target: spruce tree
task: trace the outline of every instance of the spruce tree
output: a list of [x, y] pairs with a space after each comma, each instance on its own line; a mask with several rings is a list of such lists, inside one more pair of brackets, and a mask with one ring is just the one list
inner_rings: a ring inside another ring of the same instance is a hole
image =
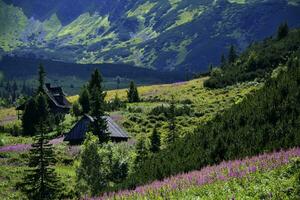
[[176, 122], [176, 108], [174, 98], [173, 96], [171, 102], [169, 109], [168, 116], [168, 129], [169, 129], [167, 133], [166, 140], [166, 144], [168, 145], [174, 143], [177, 139]]
[[44, 68], [42, 64], [39, 65], [38, 76], [38, 80], [39, 84], [37, 92], [37, 94], [42, 93], [44, 93], [44, 89], [45, 79], [46, 74]]
[[231, 45], [229, 52], [228, 58], [228, 62], [231, 63], [235, 62], [235, 61], [237, 57], [237, 55], [234, 45]]
[[84, 86], [81, 92], [79, 99], [79, 103], [81, 106], [83, 115], [84, 114], [88, 114], [90, 111], [90, 100], [89, 93], [86, 87]]
[[25, 105], [25, 108], [22, 117], [22, 122], [23, 134], [26, 135], [35, 135], [36, 133], [36, 126], [35, 128], [37, 120], [36, 116], [38, 115], [36, 100], [35, 98], [31, 98]]
[[153, 153], [157, 153], [160, 149], [160, 135], [158, 131], [157, 132], [157, 127], [155, 126], [153, 130], [150, 138], [151, 142], [150, 151]]
[[280, 40], [284, 38], [288, 35], [289, 31], [289, 27], [287, 23], [287, 22], [283, 23], [278, 27], [277, 35], [277, 39]]
[[148, 158], [148, 151], [144, 136], [140, 136], [137, 141], [135, 149], [136, 156], [134, 162], [135, 166], [137, 167], [144, 161]]
[[109, 134], [107, 130], [107, 122], [105, 118], [104, 119], [105, 113], [104, 111], [105, 107], [105, 98], [106, 94], [103, 90], [102, 83], [103, 79], [101, 75], [98, 70], [97, 68], [92, 74], [88, 86], [90, 101], [90, 113], [94, 118], [94, 122], [93, 122], [91, 127], [93, 134], [97, 135], [99, 138], [99, 142], [102, 143], [107, 142], [109, 139]]
[[137, 87], [136, 86], [134, 82], [132, 80], [130, 83], [129, 90], [127, 92], [127, 98], [129, 103], [139, 102], [140, 100]]
[[92, 131], [94, 135], [98, 136], [100, 144], [108, 141], [109, 139], [109, 134], [107, 130], [107, 122], [105, 118], [104, 119], [105, 114], [104, 109], [104, 100], [103, 95], [99, 90], [95, 88], [94, 90], [94, 94], [92, 95], [91, 104], [91, 114], [94, 118], [94, 122], [92, 124]]
[[57, 199], [63, 186], [60, 182], [55, 172], [54, 168], [56, 161], [52, 144], [49, 144], [46, 134], [49, 130], [47, 123], [46, 123], [49, 119], [49, 110], [48, 106], [47, 101], [44, 95], [39, 94], [36, 101], [37, 103], [37, 109], [41, 114], [37, 124], [36, 128], [39, 134], [35, 138], [35, 142], [32, 146], [30, 152], [28, 165], [29, 169], [24, 172], [26, 173], [21, 184], [20, 182], [17, 186], [21, 188], [21, 191], [25, 193], [29, 199], [38, 200], [44, 200]]
[[92, 95], [93, 94], [95, 89], [97, 89], [101, 91], [103, 90], [102, 85], [103, 79], [98, 69], [95, 69], [91, 76], [91, 78], [88, 85], [88, 90], [90, 95]]

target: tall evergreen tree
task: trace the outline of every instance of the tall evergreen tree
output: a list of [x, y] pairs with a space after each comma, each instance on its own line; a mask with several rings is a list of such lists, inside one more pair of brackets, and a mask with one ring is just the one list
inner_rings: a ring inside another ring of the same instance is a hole
[[166, 144], [168, 145], [174, 143], [177, 139], [176, 122], [176, 109], [174, 97], [172, 97], [171, 103], [169, 109], [168, 116], [169, 118], [168, 123], [168, 127], [169, 129], [167, 133], [166, 140]]
[[25, 105], [25, 108], [22, 117], [22, 122], [23, 134], [26, 135], [35, 135], [36, 133], [36, 124], [37, 120], [36, 116], [38, 115], [37, 106], [35, 98], [31, 98]]
[[277, 39], [280, 40], [287, 36], [289, 32], [289, 27], [286, 21], [285, 23], [283, 23], [278, 27], [277, 34]]
[[157, 127], [155, 126], [152, 133], [150, 138], [151, 142], [150, 151], [153, 153], [155, 153], [159, 151], [160, 149], [160, 144], [161, 146], [160, 139], [160, 135], [158, 131], [157, 132]]
[[129, 103], [139, 102], [140, 100], [137, 87], [136, 86], [134, 82], [132, 80], [130, 83], [129, 90], [127, 92], [127, 98]]
[[91, 128], [94, 135], [97, 135], [99, 139], [99, 142], [102, 143], [107, 142], [109, 139], [109, 134], [107, 130], [107, 122], [105, 118], [104, 119], [105, 114], [104, 109], [104, 100], [103, 95], [99, 90], [95, 89], [94, 91], [95, 91], [93, 95], [92, 94], [91, 105], [91, 114], [94, 118], [94, 121]]
[[36, 128], [40, 134], [35, 138], [35, 142], [36, 143], [32, 144], [32, 148], [30, 151], [28, 166], [31, 169], [25, 170], [26, 174], [23, 179], [22, 183], [18, 184], [18, 187], [21, 187], [21, 191], [25, 193], [29, 199], [37, 200], [41, 200], [58, 199], [62, 185], [59, 180], [55, 172], [54, 168], [56, 161], [52, 144], [49, 144], [46, 134], [49, 130], [47, 123], [44, 121], [48, 121], [49, 115], [49, 111], [47, 101], [44, 95], [39, 94], [36, 101], [37, 103], [37, 108], [38, 112], [41, 112], [41, 116], [38, 120]]
[[229, 52], [228, 58], [228, 62], [231, 63], [235, 62], [235, 61], [237, 57], [237, 53], [235, 48], [234, 45], [231, 45]]
[[97, 89], [101, 91], [103, 90], [102, 85], [103, 79], [98, 69], [95, 69], [91, 76], [91, 78], [88, 85], [88, 90], [90, 95], [92, 95], [93, 94], [95, 89]]
[[38, 80], [39, 84], [38, 87], [37, 94], [42, 93], [44, 93], [44, 89], [45, 79], [46, 73], [42, 64], [39, 65], [38, 74]]
[[82, 109], [82, 113], [84, 114], [88, 114], [90, 111], [90, 100], [89, 93], [86, 87], [84, 86], [81, 92], [79, 99], [79, 104], [81, 105]]
[[143, 161], [145, 161], [148, 157], [148, 151], [144, 136], [142, 136], [138, 138], [137, 143], [135, 149], [136, 155], [134, 163], [137, 168]]
[[99, 138], [99, 142], [102, 143], [107, 142], [109, 139], [109, 134], [107, 130], [107, 122], [105, 118], [104, 119], [105, 113], [104, 111], [105, 107], [105, 98], [106, 94], [103, 90], [102, 84], [103, 78], [97, 68], [92, 74], [88, 86], [90, 101], [90, 114], [94, 117], [94, 121], [91, 127], [93, 134], [97, 135]]

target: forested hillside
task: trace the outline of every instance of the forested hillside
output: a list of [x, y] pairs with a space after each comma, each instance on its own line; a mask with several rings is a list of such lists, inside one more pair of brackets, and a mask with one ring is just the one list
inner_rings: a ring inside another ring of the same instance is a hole
[[11, 54], [21, 56], [60, 60], [81, 63], [123, 63], [162, 70], [174, 70], [205, 71], [210, 63], [215, 64], [219, 63], [222, 53], [227, 54], [230, 45], [235, 45], [239, 51], [244, 50], [251, 43], [272, 35], [281, 21], [287, 21], [291, 27], [300, 27], [299, 16], [300, 11], [299, 0], [269, 0], [265, 1], [253, 0], [224, 0], [206, 1], [189, 0], [185, 1], [171, 0], [142, 0], [138, 1], [126, 0], [95, 0], [89, 1], [79, 0], [75, 1], [69, 0], [56, 1], [0, 0], [1, 9], [0, 16], [1, 29], [0, 34], [0, 47], [2, 54]]
[[200, 168], [207, 165], [217, 163], [223, 160], [237, 159], [265, 152], [299, 146], [300, 142], [300, 112], [299, 108], [300, 90], [300, 72], [299, 51], [290, 57], [288, 63], [284, 64], [277, 75], [268, 79], [264, 84], [264, 86], [253, 94], [249, 94], [242, 102], [236, 104], [222, 114], [218, 115], [212, 120], [205, 125], [199, 127], [194, 133], [176, 141], [167, 148], [145, 160], [132, 176], [129, 177], [125, 183], [125, 187], [132, 187], [146, 183], [150, 181], [163, 178], [172, 175]]

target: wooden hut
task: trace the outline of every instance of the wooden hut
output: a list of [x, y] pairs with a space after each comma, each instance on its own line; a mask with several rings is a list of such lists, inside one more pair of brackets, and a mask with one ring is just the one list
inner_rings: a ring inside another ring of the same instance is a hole
[[[64, 141], [67, 141], [71, 143], [69, 144], [79, 144], [83, 143], [84, 140], [87, 132], [88, 132], [90, 124], [94, 122], [94, 118], [86, 114], [74, 125], [74, 127], [70, 130], [71, 131], [65, 135]], [[129, 139], [128, 134], [115, 123], [110, 117], [106, 116], [105, 115], [105, 119], [107, 120], [108, 130], [109, 134], [110, 132], [110, 137], [111, 141], [116, 142], [121, 142], [126, 141]]]
[[[62, 114], [66, 114], [70, 112], [71, 107], [71, 103], [67, 100], [66, 96], [61, 87], [51, 87], [50, 83], [46, 83], [48, 84], [45, 84], [44, 89], [46, 96], [47, 96], [50, 110], [53, 114], [58, 114], [56, 115]], [[24, 111], [25, 109], [26, 103], [24, 103], [16, 108], [17, 111]]]

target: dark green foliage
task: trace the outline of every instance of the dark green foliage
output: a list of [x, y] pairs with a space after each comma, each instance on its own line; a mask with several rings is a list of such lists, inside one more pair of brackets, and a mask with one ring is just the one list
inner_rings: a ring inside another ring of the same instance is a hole
[[82, 111], [80, 105], [78, 102], [74, 102], [76, 103], [73, 103], [71, 113], [72, 111], [72, 115], [76, 117], [78, 119], [79, 116], [80, 118]]
[[217, 73], [212, 73], [210, 78], [204, 82], [204, 87], [215, 88], [219, 88], [224, 87], [235, 84], [239, 82], [250, 81], [256, 80], [259, 81], [263, 81], [267, 79], [271, 74], [274, 69], [281, 63], [286, 63], [289, 57], [300, 49], [300, 30], [298, 29], [289, 32], [288, 35], [280, 40], [270, 38], [266, 39], [262, 42], [252, 44], [244, 53], [239, 56], [238, 62], [230, 63], [229, 61], [226, 65], [222, 65], [218, 70], [219, 71], [213, 70]]
[[22, 116], [22, 120], [23, 134], [26, 135], [35, 135], [36, 131], [36, 124], [37, 120], [36, 115], [37, 117], [37, 111], [36, 102], [35, 98], [31, 98], [26, 104], [24, 112]]
[[235, 105], [221, 115], [218, 115], [212, 120], [197, 129], [194, 134], [188, 135], [183, 138], [179, 139], [164, 149], [145, 160], [128, 179], [126, 187], [131, 187], [187, 171], [198, 169], [204, 166], [217, 163], [226, 160], [231, 160], [259, 154], [260, 153], [300, 146], [300, 60], [294, 59], [286, 71], [282, 71], [277, 78], [269, 79], [261, 89], [249, 95], [240, 103]]
[[105, 115], [104, 110], [104, 99], [102, 98], [102, 94], [97, 90], [96, 89], [93, 95], [93, 99], [91, 101], [91, 114], [95, 119], [93, 123], [92, 124], [92, 130], [93, 134], [98, 136], [100, 144], [108, 141], [109, 139], [109, 134], [107, 130], [107, 123], [105, 119], [102, 117]]
[[42, 64], [39, 65], [38, 74], [38, 78], [39, 86], [38, 84], [37, 94], [46, 92], [44, 91], [45, 79], [46, 74], [44, 68]]
[[52, 145], [48, 143], [47, 136], [45, 135], [49, 130], [47, 123], [44, 122], [48, 120], [49, 112], [47, 102], [45, 98], [42, 94], [39, 94], [37, 98], [37, 110], [41, 113], [40, 117], [37, 122], [36, 128], [39, 134], [36, 136], [34, 145], [33, 143], [31, 151], [30, 149], [30, 154], [28, 166], [31, 169], [26, 170], [26, 174], [23, 179], [23, 182], [17, 185], [26, 194], [29, 199], [38, 200], [58, 199], [61, 190], [63, 186], [60, 182], [54, 170], [54, 168], [56, 161]]
[[93, 95], [92, 94], [96, 91], [95, 90], [99, 89], [97, 90], [101, 90], [103, 89], [102, 86], [103, 79], [98, 69], [95, 69], [91, 76], [91, 78], [89, 82], [88, 87], [89, 94]]
[[135, 161], [134, 161], [136, 169], [138, 169], [140, 165], [143, 165], [143, 163], [148, 157], [148, 149], [146, 143], [146, 138], [142, 136], [138, 138], [137, 143], [135, 148], [136, 156]]
[[152, 132], [150, 139], [151, 143], [150, 150], [152, 153], [157, 153], [160, 149], [160, 144], [161, 146], [160, 139], [160, 134], [157, 130], [157, 127], [155, 126]]
[[108, 141], [109, 139], [109, 134], [107, 130], [107, 124], [106, 119], [103, 118], [105, 114], [105, 103], [104, 98], [105, 100], [106, 93], [103, 92], [102, 83], [103, 80], [101, 75], [97, 69], [92, 74], [88, 87], [90, 99], [90, 105], [91, 109], [90, 114], [94, 117], [94, 121], [91, 126], [91, 127], [93, 134], [98, 136], [100, 144]]
[[127, 98], [129, 103], [139, 102], [140, 100], [137, 87], [136, 86], [134, 82], [132, 80], [130, 83], [129, 90], [127, 92]]
[[76, 171], [77, 185], [77, 190], [85, 194], [89, 193], [93, 196], [97, 195], [107, 187], [108, 183], [109, 170], [111, 169], [107, 167], [108, 155], [111, 152], [103, 151], [99, 152], [99, 142], [98, 138], [93, 135], [88, 133], [84, 142], [80, 156], [80, 163]]
[[169, 129], [166, 136], [166, 141], [164, 142], [168, 145], [170, 145], [172, 144], [177, 140], [178, 134], [176, 130], [176, 108], [174, 99], [172, 99], [169, 109], [168, 114], [168, 129]]
[[280, 40], [287, 36], [289, 32], [289, 28], [287, 22], [286, 22], [282, 24], [278, 27], [277, 35], [277, 39]]
[[84, 86], [79, 97], [79, 102], [80, 104], [82, 109], [82, 113], [85, 114], [89, 113], [90, 111], [90, 100], [89, 93], [86, 87]]
[[[231, 44], [228, 56], [228, 62], [230, 63], [234, 63], [238, 56], [235, 48], [233, 44], [232, 46]], [[223, 59], [222, 62], [224, 62]]]

